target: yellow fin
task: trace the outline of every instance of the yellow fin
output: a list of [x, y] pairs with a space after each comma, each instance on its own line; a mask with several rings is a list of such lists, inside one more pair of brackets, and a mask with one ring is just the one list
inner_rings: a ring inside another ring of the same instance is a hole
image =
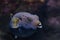
[[18, 18], [14, 18], [12, 19], [13, 27], [13, 28], [17, 28], [18, 25], [17, 25], [20, 19]]

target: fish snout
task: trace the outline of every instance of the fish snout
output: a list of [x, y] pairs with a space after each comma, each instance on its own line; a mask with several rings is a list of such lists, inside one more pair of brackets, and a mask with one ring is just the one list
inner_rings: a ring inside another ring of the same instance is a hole
[[37, 28], [42, 28], [42, 25], [40, 21], [35, 21], [34, 24]]

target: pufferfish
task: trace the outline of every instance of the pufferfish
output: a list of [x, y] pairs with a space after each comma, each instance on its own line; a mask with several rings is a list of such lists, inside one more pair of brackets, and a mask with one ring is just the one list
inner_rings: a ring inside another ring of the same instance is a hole
[[12, 32], [15, 36], [16, 39], [17, 36], [22, 37], [26, 37], [30, 36], [34, 33], [37, 28], [42, 28], [42, 25], [40, 21], [39, 22], [39, 17], [36, 15], [26, 12], [19, 12], [15, 14], [11, 19], [10, 23], [10, 27]]

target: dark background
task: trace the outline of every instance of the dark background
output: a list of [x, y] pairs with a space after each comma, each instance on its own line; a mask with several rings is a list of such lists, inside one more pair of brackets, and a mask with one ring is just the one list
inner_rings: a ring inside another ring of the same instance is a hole
[[[35, 34], [30, 37], [24, 38], [19, 38], [16, 40], [60, 40], [60, 1], [58, 0], [43, 0], [45, 1], [37, 0], [29, 0], [31, 1], [27, 0], [0, 0], [0, 36], [1, 34], [0, 39], [3, 40], [14, 40], [14, 38], [13, 38], [9, 29], [9, 25], [11, 13], [12, 14], [14, 15], [15, 13], [23, 11], [24, 12], [29, 12], [33, 14], [37, 14], [39, 16], [41, 23], [42, 21], [43, 28], [42, 29], [38, 29]], [[54, 17], [55, 19], [53, 19]], [[56, 21], [54, 20], [56, 19]], [[52, 24], [51, 22], [52, 20]], [[51, 20], [51, 18], [52, 18], [52, 19]], [[49, 20], [50, 20], [50, 21], [49, 22]], [[53, 23], [53, 21], [54, 21], [54, 22]], [[57, 25], [57, 23], [58, 23], [58, 24]]]

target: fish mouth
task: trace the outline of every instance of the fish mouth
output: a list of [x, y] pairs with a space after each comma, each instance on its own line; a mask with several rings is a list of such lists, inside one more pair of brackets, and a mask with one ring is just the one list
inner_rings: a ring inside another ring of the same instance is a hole
[[42, 28], [42, 26], [41, 21], [38, 25], [37, 23], [37, 28]]
[[38, 26], [38, 28], [42, 28], [42, 24], [40, 24], [42, 23], [38, 24], [37, 28]]

